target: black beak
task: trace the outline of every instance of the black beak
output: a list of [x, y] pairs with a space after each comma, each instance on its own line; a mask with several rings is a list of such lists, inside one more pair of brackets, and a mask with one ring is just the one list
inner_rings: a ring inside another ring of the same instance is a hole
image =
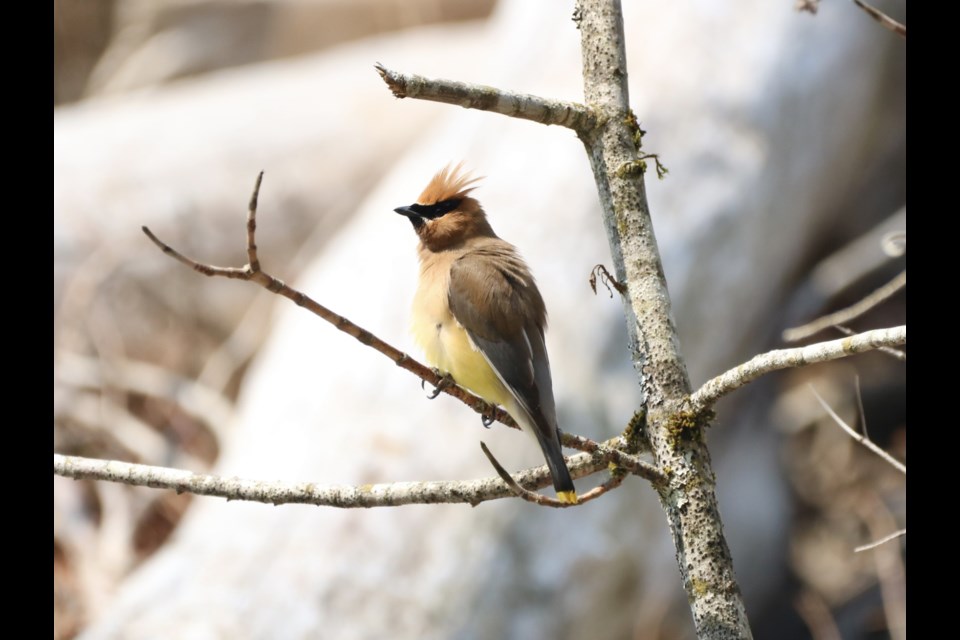
[[424, 217], [416, 211], [411, 206], [403, 206], [395, 208], [394, 211], [399, 214], [406, 216], [411, 222], [415, 229], [419, 229], [425, 222]]

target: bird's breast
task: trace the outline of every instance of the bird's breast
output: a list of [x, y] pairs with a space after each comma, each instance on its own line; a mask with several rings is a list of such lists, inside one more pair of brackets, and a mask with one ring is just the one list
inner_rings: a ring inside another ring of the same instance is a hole
[[412, 317], [412, 332], [428, 363], [443, 372], [450, 374], [458, 384], [494, 404], [504, 405], [511, 397], [506, 388], [480, 352], [471, 341], [466, 331], [451, 313], [448, 302], [449, 275], [445, 278], [422, 278], [413, 304]]

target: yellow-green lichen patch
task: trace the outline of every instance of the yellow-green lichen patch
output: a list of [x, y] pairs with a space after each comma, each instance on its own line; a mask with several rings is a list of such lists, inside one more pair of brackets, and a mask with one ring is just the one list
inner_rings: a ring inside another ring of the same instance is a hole
[[694, 441], [694, 439], [699, 437], [701, 430], [700, 416], [695, 412], [687, 410], [681, 410], [670, 417], [665, 426], [668, 436], [668, 443], [671, 449], [675, 451], [681, 444]]
[[709, 591], [709, 582], [691, 576], [690, 582], [691, 584], [691, 592], [695, 597], [700, 598], [706, 595]]
[[646, 415], [646, 408], [644, 407], [634, 413], [623, 434], [623, 437], [626, 442], [626, 448], [629, 453], [634, 454], [644, 448], [648, 441]]

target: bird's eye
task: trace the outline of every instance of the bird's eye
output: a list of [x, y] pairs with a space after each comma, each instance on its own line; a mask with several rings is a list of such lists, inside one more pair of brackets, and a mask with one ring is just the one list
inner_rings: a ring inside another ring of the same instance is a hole
[[462, 201], [459, 199], [449, 199], [430, 205], [414, 204], [409, 207], [421, 217], [432, 220], [438, 218], [458, 208]]

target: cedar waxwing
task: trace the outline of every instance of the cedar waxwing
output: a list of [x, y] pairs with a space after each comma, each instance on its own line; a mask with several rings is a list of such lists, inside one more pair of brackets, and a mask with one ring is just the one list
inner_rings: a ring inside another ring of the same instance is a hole
[[530, 270], [513, 245], [497, 237], [478, 201], [469, 196], [477, 180], [462, 172], [460, 165], [446, 168], [435, 175], [414, 204], [394, 209], [409, 219], [419, 238], [420, 278], [412, 309], [412, 332], [430, 364], [491, 404], [503, 406], [523, 430], [535, 437], [545, 456], [559, 501], [576, 504], [577, 495], [561, 451], [549, 363], [544, 341], [546, 314], [544, 303]]

